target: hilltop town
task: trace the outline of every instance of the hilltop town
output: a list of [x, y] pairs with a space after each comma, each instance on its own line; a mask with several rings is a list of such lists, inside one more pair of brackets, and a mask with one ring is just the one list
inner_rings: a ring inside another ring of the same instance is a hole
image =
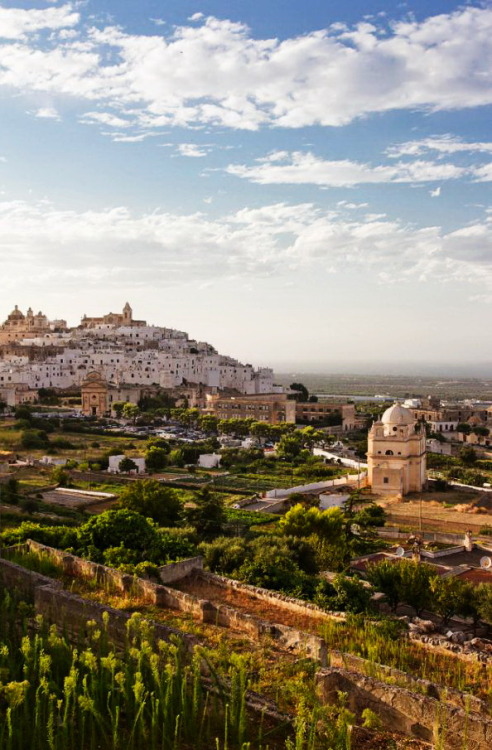
[[64, 320], [50, 321], [40, 312], [35, 316], [30, 308], [25, 315], [16, 306], [0, 327], [0, 395], [10, 405], [36, 400], [36, 391], [42, 388], [67, 389], [80, 386], [90, 370], [97, 370], [107, 381], [148, 392], [160, 388], [173, 388], [189, 382], [220, 390], [230, 388], [246, 394], [273, 392], [273, 371], [267, 368], [254, 369], [250, 364], [243, 364], [229, 356], [221, 355], [210, 344], [193, 340], [184, 332], [159, 326], [148, 325], [145, 321], [134, 319], [131, 307], [127, 302], [121, 313], [111, 313], [98, 317], [83, 317], [79, 326], [69, 328]]

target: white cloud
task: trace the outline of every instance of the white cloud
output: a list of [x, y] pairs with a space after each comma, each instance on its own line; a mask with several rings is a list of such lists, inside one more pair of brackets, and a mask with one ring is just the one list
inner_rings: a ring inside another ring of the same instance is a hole
[[95, 123], [99, 123], [110, 127], [119, 128], [125, 128], [130, 127], [130, 122], [116, 115], [106, 112], [87, 112], [82, 116], [81, 121], [88, 124]]
[[388, 156], [396, 158], [403, 156], [418, 156], [428, 151], [434, 151], [444, 154], [452, 154], [468, 152], [475, 152], [492, 153], [492, 142], [466, 142], [450, 134], [446, 134], [441, 136], [433, 136], [425, 139], [410, 141], [392, 146], [387, 151]]
[[441, 192], [441, 188], [440, 186], [433, 190], [429, 191], [429, 195], [432, 197], [440, 197]]
[[42, 119], [52, 119], [59, 120], [60, 118], [59, 114], [55, 108], [51, 107], [43, 107], [45, 108], [40, 108], [36, 111], [35, 116]]
[[208, 149], [203, 147], [196, 144], [186, 143], [181, 143], [176, 146], [178, 151], [180, 155], [190, 157], [204, 157], [208, 154]]
[[361, 208], [367, 208], [369, 204], [367, 203], [357, 203], [351, 202], [344, 200], [340, 200], [342, 201], [338, 201], [336, 205], [341, 208], [349, 210], [353, 210]]
[[28, 35], [46, 29], [55, 30], [77, 25], [80, 18], [79, 14], [73, 11], [71, 4], [66, 4], [58, 8], [36, 9], [0, 8], [0, 39], [14, 40], [22, 39]]
[[483, 166], [475, 170], [475, 181], [480, 182], [485, 182], [492, 181], [492, 163]]
[[159, 144], [162, 147], [173, 149], [174, 153], [173, 156], [176, 155], [194, 158], [201, 158], [207, 156], [211, 149], [211, 144], [205, 144], [181, 143], [166, 142]]
[[187, 19], [190, 21], [198, 21], [204, 18], [204, 14], [200, 12], [196, 12]]
[[5, 36], [17, 42], [0, 45], [0, 83], [27, 93], [35, 91], [97, 102], [143, 129], [179, 126], [215, 125], [253, 130], [263, 126], [294, 128], [316, 124], [339, 126], [371, 113], [399, 109], [452, 110], [492, 103], [492, 8], [468, 7], [413, 23], [396, 23], [392, 27], [363, 23], [352, 29], [339, 25], [285, 40], [254, 38], [244, 24], [208, 17], [199, 25], [182, 25], [166, 35], [131, 35], [116, 27], [87, 30], [80, 24], [78, 39], [65, 39], [55, 32], [49, 39], [29, 33], [44, 28], [65, 30], [77, 23], [78, 16], [69, 4], [41, 11], [0, 9], [0, 25]]
[[375, 166], [348, 160], [324, 160], [309, 152], [273, 152], [269, 157], [259, 159], [255, 166], [237, 165], [229, 165], [226, 170], [230, 174], [261, 184], [313, 184], [321, 186], [348, 187], [366, 183], [380, 184], [385, 183], [413, 183], [460, 178], [470, 170], [447, 163], [435, 163], [426, 161], [400, 162], [387, 166], [383, 165]]
[[473, 294], [489, 293], [492, 288], [492, 221], [478, 222], [448, 233], [435, 226], [418, 229], [380, 215], [369, 215], [361, 219], [349, 219], [335, 211], [324, 211], [309, 203], [293, 205], [283, 203], [243, 209], [232, 214], [212, 219], [201, 213], [187, 215], [173, 214], [157, 210], [151, 213], [136, 214], [123, 207], [97, 211], [78, 212], [59, 209], [45, 201], [37, 204], [18, 201], [0, 203], [0, 257], [6, 285], [18, 283], [18, 277], [26, 278], [32, 286], [63, 282], [75, 288], [82, 280], [101, 292], [109, 285], [121, 283], [158, 288], [164, 283], [182, 284], [184, 279], [206, 282], [221, 278], [256, 278], [264, 275], [279, 279], [289, 271], [311, 266], [319, 274], [359, 266], [378, 278], [402, 283], [410, 279], [473, 282]]

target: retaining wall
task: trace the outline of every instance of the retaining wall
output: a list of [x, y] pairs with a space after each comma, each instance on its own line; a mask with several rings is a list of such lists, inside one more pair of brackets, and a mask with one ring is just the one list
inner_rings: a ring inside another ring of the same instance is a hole
[[221, 588], [242, 592], [254, 598], [272, 605], [279, 609], [314, 618], [326, 621], [334, 619], [345, 620], [345, 614], [338, 612], [328, 612], [315, 605], [277, 592], [243, 583], [239, 581], [207, 572], [202, 570], [196, 574], [197, 579]]
[[200, 556], [168, 564], [159, 568], [159, 577], [162, 583], [171, 583], [180, 579], [188, 575], [193, 571], [198, 570], [203, 570], [203, 557]]
[[[482, 701], [352, 655], [328, 650], [322, 638], [283, 625], [265, 621], [252, 615], [157, 584], [134, 578], [33, 542], [17, 546], [17, 550], [36, 550], [73, 571], [81, 570], [84, 575], [102, 575], [106, 581], [109, 570], [115, 576], [111, 579], [126, 587], [128, 578], [157, 605], [188, 612], [201, 621], [239, 630], [257, 640], [265, 634], [274, 639], [284, 648], [317, 660], [323, 668], [329, 662], [331, 667], [321, 669], [317, 676], [318, 690], [325, 703], [334, 703], [340, 690], [347, 693], [350, 709], [359, 714], [368, 707], [379, 715], [387, 727], [431, 742], [439, 736], [435, 733], [442, 730], [445, 750], [488, 750], [492, 745], [492, 720], [484, 715], [487, 709]], [[90, 620], [106, 627], [110, 639], [120, 646], [127, 642], [130, 614], [78, 596], [62, 589], [60, 583], [0, 557], [0, 585], [17, 591], [28, 600], [34, 602], [36, 612], [43, 615], [48, 622], [58, 624], [73, 640], [87, 636]], [[203, 572], [198, 575], [219, 585], [241, 589], [294, 611], [315, 615], [318, 608], [278, 594]], [[198, 643], [197, 638], [149, 620], [156, 641], [178, 637], [188, 650]], [[380, 675], [405, 684], [406, 688], [380, 679]], [[320, 610], [320, 615], [330, 616]]]
[[[94, 621], [101, 626], [106, 619], [108, 635], [117, 645], [123, 645], [127, 637], [128, 623], [132, 616], [125, 612], [78, 596], [63, 590], [61, 582], [49, 578], [0, 557], [0, 586], [19, 595], [26, 600], [34, 604], [36, 614], [41, 614], [50, 623], [55, 623], [73, 639], [84, 638], [88, 632], [88, 621]], [[190, 650], [198, 641], [194, 637], [157, 622], [150, 621], [154, 639], [168, 641], [173, 637], [179, 638]]]
[[34, 602], [36, 590], [40, 587], [49, 586], [55, 589], [62, 589], [61, 583], [38, 573], [26, 569], [16, 564], [4, 559], [0, 559], [0, 585], [9, 591], [13, 592], [30, 603]]
[[[62, 551], [29, 540], [24, 544], [10, 549], [18, 551], [34, 551], [59, 565], [65, 574], [96, 581], [100, 585], [107, 586], [109, 590], [116, 590], [157, 606], [177, 610], [188, 614], [202, 622], [237, 630], [245, 633], [255, 640], [259, 640], [263, 635], [268, 635], [286, 649], [301, 653], [319, 661], [323, 667], [327, 664], [327, 649], [323, 639], [287, 626], [266, 621], [223, 604], [218, 604], [175, 589], [131, 576], [105, 566], [67, 554]], [[82, 612], [82, 620], [89, 618], [101, 623], [102, 611], [109, 610], [119, 615], [124, 614], [119, 610], [114, 610], [65, 592], [57, 605], [51, 593], [39, 592], [36, 605], [48, 618], [56, 618], [57, 607], [61, 607], [60, 613], [64, 626], [74, 629]], [[305, 614], [327, 616], [323, 611], [313, 605], [304, 604], [295, 599], [244, 584], [198, 570], [195, 566], [201, 562], [201, 558], [184, 561], [181, 570], [197, 570], [197, 575], [224, 587], [232, 587], [247, 590], [249, 594], [253, 593], [258, 597], [294, 612]], [[0, 572], [4, 564], [20, 572], [13, 573], [30, 582], [28, 586], [32, 601], [38, 586], [54, 585], [61, 590], [61, 583], [29, 571], [0, 558]], [[115, 640], [119, 638], [121, 630], [120, 619], [116, 618]]]
[[488, 707], [484, 701], [469, 694], [419, 678], [397, 669], [376, 663], [354, 655], [330, 649], [329, 656], [330, 667], [358, 673], [386, 683], [396, 684], [416, 692], [459, 707], [464, 710], [483, 715], [490, 719]]
[[329, 705], [335, 703], [339, 690], [347, 694], [348, 708], [359, 716], [365, 708], [369, 708], [380, 717], [385, 727], [438, 745], [445, 750], [489, 750], [492, 745], [492, 720], [421, 694], [414, 692], [402, 687], [385, 683], [368, 676], [342, 669], [321, 669], [316, 676], [318, 692], [323, 702]]
[[[56, 623], [67, 635], [68, 639], [75, 640], [88, 635], [90, 628], [89, 622], [94, 622], [101, 627], [105, 627], [109, 638], [112, 642], [121, 647], [128, 643], [128, 639], [131, 634], [131, 615], [126, 612], [83, 598], [66, 591], [49, 586], [42, 586], [35, 589], [35, 609], [37, 614], [41, 614], [47, 621]], [[160, 623], [142, 618], [149, 623], [153, 639], [156, 644], [159, 640], [168, 641], [176, 637], [191, 651], [194, 646], [198, 644], [198, 640], [194, 637]]]

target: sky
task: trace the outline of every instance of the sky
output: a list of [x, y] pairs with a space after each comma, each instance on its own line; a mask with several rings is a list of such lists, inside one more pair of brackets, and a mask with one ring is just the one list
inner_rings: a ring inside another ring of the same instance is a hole
[[492, 2], [353, 0], [164, 0], [0, 0], [0, 319], [4, 320], [15, 304], [76, 324], [81, 316], [118, 312], [128, 299], [137, 318], [185, 331], [246, 363], [307, 372], [408, 371], [471, 371], [492, 375], [492, 116]]

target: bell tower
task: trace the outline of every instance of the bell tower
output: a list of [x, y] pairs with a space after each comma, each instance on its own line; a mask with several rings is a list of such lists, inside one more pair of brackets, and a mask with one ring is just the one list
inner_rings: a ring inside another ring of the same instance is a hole
[[123, 309], [123, 324], [126, 325], [131, 325], [132, 321], [132, 309], [128, 302], [127, 301]]

